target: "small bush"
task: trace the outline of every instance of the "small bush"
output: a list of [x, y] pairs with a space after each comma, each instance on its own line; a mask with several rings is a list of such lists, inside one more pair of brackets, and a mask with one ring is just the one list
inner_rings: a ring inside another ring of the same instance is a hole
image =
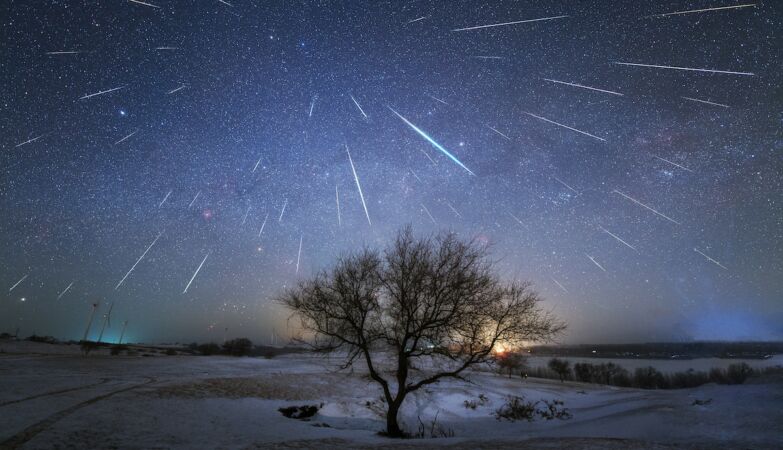
[[548, 367], [553, 371], [558, 374], [560, 381], [562, 382], [570, 376], [571, 370], [569, 361], [556, 358], [552, 358], [548, 363]]
[[730, 364], [726, 372], [727, 376], [728, 384], [743, 384], [747, 379], [747, 378], [753, 374], [753, 369], [745, 363], [738, 363]]
[[127, 351], [128, 347], [124, 345], [113, 345], [111, 348], [110, 353], [113, 357], [118, 355], [123, 351]]
[[634, 373], [633, 384], [636, 387], [647, 389], [661, 389], [669, 387], [663, 374], [652, 366], [650, 366], [643, 368], [637, 368]]
[[448, 429], [444, 428], [437, 423], [438, 414], [437, 412], [434, 418], [427, 427], [422, 421], [420, 417], [418, 417], [419, 425], [417, 432], [412, 435], [413, 438], [445, 438], [454, 437], [454, 433], [453, 429], [449, 428]]
[[572, 417], [571, 413], [563, 405], [565, 404], [560, 400], [556, 400], [550, 401], [543, 400], [540, 402], [544, 404], [545, 408], [537, 410], [537, 413], [543, 418], [547, 420], [559, 419], [560, 420], [567, 420]]
[[204, 343], [206, 344], [201, 344], [197, 346], [198, 352], [205, 356], [208, 356], [220, 353], [220, 346], [215, 343]]
[[310, 405], [296, 406], [282, 407], [277, 410], [282, 413], [281, 414], [288, 418], [297, 419], [306, 419], [314, 416], [323, 405], [323, 404], [319, 405]]
[[488, 403], [489, 399], [483, 394], [480, 394], [477, 400], [465, 400], [463, 403], [466, 409], [476, 410], [478, 406], [482, 406]]
[[34, 334], [25, 339], [28, 341], [42, 343], [54, 344], [58, 343], [58, 340], [51, 336], [39, 336]]
[[165, 351], [165, 355], [170, 356], [174, 356], [178, 354], [176, 350], [170, 348]]
[[[524, 419], [530, 422], [537, 416], [547, 420], [559, 419], [560, 420], [566, 420], [572, 417], [571, 413], [564, 407], [564, 403], [559, 400], [530, 402], [526, 401], [521, 397], [514, 396], [510, 396], [505, 404], [494, 412], [497, 420], [505, 419], [511, 421], [521, 420]], [[538, 407], [541, 403], [544, 407]]]
[[227, 354], [234, 356], [249, 356], [253, 348], [253, 344], [249, 339], [245, 338], [238, 338], [225, 342], [223, 345], [223, 351]]

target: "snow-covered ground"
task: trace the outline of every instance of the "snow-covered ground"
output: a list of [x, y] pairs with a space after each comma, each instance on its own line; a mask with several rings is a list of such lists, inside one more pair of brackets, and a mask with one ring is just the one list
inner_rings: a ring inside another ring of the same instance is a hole
[[[470, 373], [470, 382], [449, 381], [433, 385], [407, 399], [402, 415], [408, 429], [417, 429], [419, 417], [428, 427], [437, 414], [437, 425], [454, 434], [453, 438], [389, 440], [376, 434], [385, 424], [378, 412], [380, 390], [358, 370], [354, 373], [334, 372], [335, 361], [309, 355], [287, 355], [272, 359], [180, 356], [129, 357], [100, 354], [82, 357], [76, 346], [0, 342], [0, 448], [367, 448], [449, 447], [464, 448], [690, 448], [783, 448], [783, 384], [767, 381], [735, 386], [708, 385], [686, 390], [650, 391], [546, 380], [508, 378], [489, 373]], [[526, 400], [561, 399], [574, 417], [569, 420], [497, 421], [493, 414], [509, 395], [523, 396]], [[318, 414], [307, 422], [284, 417], [276, 410], [284, 406], [324, 403]], [[465, 408], [464, 401], [478, 400], [481, 394], [488, 400], [474, 409]], [[712, 400], [704, 405], [693, 405], [696, 400]]]
[[[730, 364], [743, 362], [755, 369], [761, 369], [766, 367], [783, 366], [783, 355], [774, 355], [769, 359], [739, 359], [717, 358], [677, 359], [646, 359], [624, 358], [598, 358], [576, 357], [561, 357], [560, 359], [568, 360], [572, 365], [578, 363], [588, 363], [593, 364], [614, 363], [632, 372], [637, 368], [652, 366], [662, 372], [685, 372], [690, 369], [707, 372], [713, 368], [719, 368], [726, 369]], [[526, 358], [526, 364], [530, 367], [546, 367], [551, 357], [531, 356]]]

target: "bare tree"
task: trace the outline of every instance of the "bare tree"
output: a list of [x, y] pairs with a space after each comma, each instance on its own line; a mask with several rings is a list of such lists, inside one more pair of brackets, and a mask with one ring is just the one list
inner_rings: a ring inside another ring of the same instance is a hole
[[339, 350], [347, 352], [344, 367], [350, 367], [357, 359], [365, 362], [371, 379], [381, 386], [387, 407], [387, 434], [392, 437], [405, 436], [398, 422], [399, 409], [408, 394], [445, 378], [460, 378], [467, 368], [490, 361], [495, 344], [513, 346], [528, 341], [549, 341], [566, 326], [539, 306], [540, 299], [527, 283], [504, 283], [494, 274], [485, 249], [472, 241], [465, 243], [449, 232], [433, 238], [416, 238], [409, 226], [399, 232], [395, 240], [383, 253], [367, 249], [340, 258], [332, 269], [324, 271], [282, 294], [279, 300], [301, 319], [303, 329], [313, 334], [310, 345], [319, 350]]

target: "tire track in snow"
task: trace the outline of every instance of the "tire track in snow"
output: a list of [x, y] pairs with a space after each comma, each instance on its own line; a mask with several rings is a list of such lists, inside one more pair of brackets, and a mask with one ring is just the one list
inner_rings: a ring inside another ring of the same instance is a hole
[[47, 396], [55, 395], [86, 389], [104, 384], [108, 382], [110, 378], [103, 378], [100, 382], [96, 383], [58, 390], [35, 395], [24, 398], [14, 400], [10, 400], [5, 402], [0, 403], [0, 407], [4, 406], [23, 402]]

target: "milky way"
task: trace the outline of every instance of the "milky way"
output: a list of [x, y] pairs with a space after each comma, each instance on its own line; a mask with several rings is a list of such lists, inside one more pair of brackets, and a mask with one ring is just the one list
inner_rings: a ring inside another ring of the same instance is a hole
[[565, 342], [783, 338], [783, 161], [780, 40], [783, 6], [775, 2], [652, 2], [622, 6], [619, 2], [429, 1], [351, 2], [325, 1], [119, 1], [5, 2], [1, 9], [0, 200], [0, 329], [79, 339], [94, 302], [102, 315], [113, 301], [112, 324], [103, 337], [116, 340], [126, 319], [125, 340], [220, 340], [225, 336], [247, 336], [260, 342], [290, 334], [288, 313], [272, 301], [281, 289], [328, 266], [342, 252], [384, 245], [406, 223], [423, 235], [447, 229], [489, 245], [500, 276], [532, 280], [552, 310], [570, 323]]

